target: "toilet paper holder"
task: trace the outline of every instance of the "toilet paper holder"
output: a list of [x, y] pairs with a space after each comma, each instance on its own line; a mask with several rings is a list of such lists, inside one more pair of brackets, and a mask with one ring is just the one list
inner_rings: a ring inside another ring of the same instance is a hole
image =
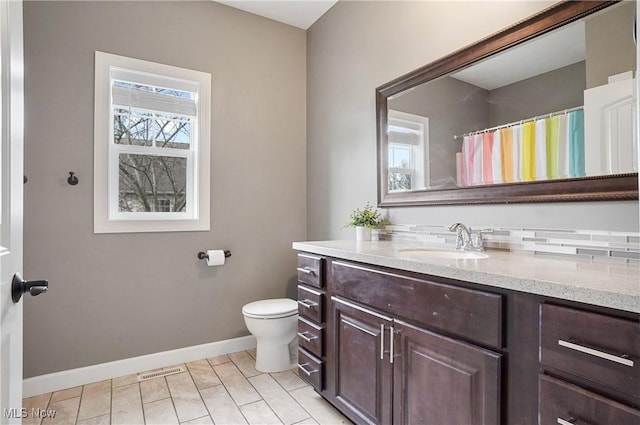
[[[197, 253], [197, 258], [203, 260], [208, 260], [209, 258], [208, 254], [206, 253], [207, 252], [201, 251]], [[231, 255], [231, 251], [227, 250], [224, 250], [224, 256], [225, 258], [229, 258]]]

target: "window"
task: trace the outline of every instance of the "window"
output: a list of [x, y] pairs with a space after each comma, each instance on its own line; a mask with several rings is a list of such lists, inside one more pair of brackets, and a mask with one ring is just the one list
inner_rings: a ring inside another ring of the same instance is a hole
[[167, 199], [158, 199], [156, 202], [156, 211], [163, 212], [170, 212], [172, 207], [171, 201]]
[[94, 139], [95, 151], [94, 202], [94, 233], [209, 230], [210, 118], [210, 74], [98, 52], [96, 51]]
[[427, 117], [389, 110], [388, 115], [388, 191], [404, 191], [420, 189], [425, 189], [429, 184], [429, 175], [425, 156], [428, 149], [429, 122]]

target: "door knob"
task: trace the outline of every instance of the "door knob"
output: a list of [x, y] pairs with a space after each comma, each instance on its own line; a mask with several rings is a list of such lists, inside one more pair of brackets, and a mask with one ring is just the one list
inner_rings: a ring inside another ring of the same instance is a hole
[[12, 283], [12, 299], [14, 303], [18, 302], [22, 296], [23, 293], [28, 293], [33, 296], [36, 296], [42, 293], [47, 292], [48, 288], [48, 280], [25, 281], [18, 272], [13, 276]]

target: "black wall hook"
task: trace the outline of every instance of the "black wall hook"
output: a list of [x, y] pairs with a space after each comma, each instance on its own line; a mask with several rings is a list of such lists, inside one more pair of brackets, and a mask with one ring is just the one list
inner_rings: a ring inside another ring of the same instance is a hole
[[79, 179], [78, 178], [73, 171], [69, 171], [69, 176], [67, 180], [68, 184], [73, 186], [78, 184], [79, 183]]

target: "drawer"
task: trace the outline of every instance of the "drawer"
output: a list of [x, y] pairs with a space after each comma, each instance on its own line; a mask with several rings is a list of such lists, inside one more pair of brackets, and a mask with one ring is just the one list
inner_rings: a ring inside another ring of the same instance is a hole
[[324, 330], [323, 328], [308, 321], [301, 317], [300, 316], [298, 323], [298, 341], [299, 345], [318, 357], [322, 357], [323, 353], [323, 338]]
[[312, 355], [302, 348], [299, 348], [298, 353], [298, 366], [299, 376], [317, 390], [322, 392], [323, 388], [323, 363]]
[[323, 268], [323, 261], [322, 257], [303, 253], [298, 253], [298, 265], [297, 267], [298, 281], [306, 284], [320, 288], [324, 287]]
[[321, 323], [323, 319], [323, 315], [324, 293], [299, 285], [298, 285], [298, 310], [299, 314], [317, 323]]
[[539, 425], [548, 425], [597, 424], [601, 425], [612, 424], [636, 425], [640, 424], [640, 411], [634, 409], [588, 391], [582, 388], [545, 375], [539, 375]]
[[540, 362], [544, 365], [552, 367], [628, 393], [636, 397], [640, 397], [640, 329], [637, 322], [555, 305], [543, 304], [540, 310], [541, 317], [540, 340]]
[[414, 323], [460, 336], [496, 348], [502, 348], [502, 296], [482, 291], [468, 289], [369, 268], [341, 261], [333, 261], [331, 267], [331, 283], [332, 295], [339, 295]]

